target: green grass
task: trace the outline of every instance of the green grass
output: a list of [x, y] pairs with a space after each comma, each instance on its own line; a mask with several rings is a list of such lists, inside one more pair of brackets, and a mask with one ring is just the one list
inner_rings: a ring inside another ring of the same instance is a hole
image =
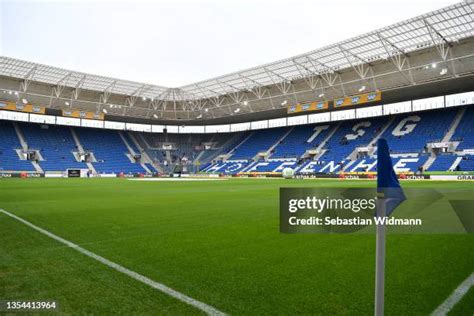
[[[370, 181], [252, 179], [200, 182], [141, 182], [115, 179], [0, 179], [0, 207], [106, 258], [230, 314], [306, 314], [367, 315], [373, 312], [375, 237], [369, 234], [351, 235], [285, 235], [279, 233], [278, 191], [281, 186], [363, 187], [375, 185]], [[135, 313], [198, 314], [197, 310], [127, 277], [51, 239], [0, 213], [0, 299], [57, 299], [64, 313], [130, 314]], [[474, 270], [473, 235], [398, 235], [387, 236], [386, 283], [386, 315], [429, 314]], [[428, 187], [454, 189], [472, 187], [472, 183], [404, 181], [406, 187]], [[453, 310], [452, 315], [463, 315], [472, 308], [472, 292]]]
[[474, 172], [470, 171], [426, 171], [428, 172], [424, 172], [424, 174], [431, 175], [473, 175], [474, 173]]

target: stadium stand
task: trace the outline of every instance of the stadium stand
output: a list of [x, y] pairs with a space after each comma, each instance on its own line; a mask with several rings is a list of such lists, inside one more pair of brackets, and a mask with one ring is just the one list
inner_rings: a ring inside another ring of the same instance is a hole
[[225, 162], [221, 161], [217, 162], [218, 163], [213, 164], [205, 169], [203, 169], [204, 172], [213, 173], [231, 174], [235, 174], [244, 170], [252, 163], [248, 160], [230, 160]]
[[19, 140], [14, 128], [11, 122], [5, 121], [0, 121], [0, 170], [5, 171], [35, 171], [35, 169], [30, 161], [20, 159], [15, 149], [21, 149], [22, 147]]
[[458, 126], [454, 134], [452, 139], [454, 140], [461, 141], [457, 148], [457, 150], [474, 149], [474, 108], [472, 106], [467, 108], [465, 113]]
[[39, 161], [41, 168], [45, 171], [63, 171], [72, 168], [87, 169], [86, 163], [78, 162], [72, 152], [77, 150], [73, 137], [69, 128], [61, 126], [53, 126], [33, 124], [21, 124], [21, 129], [26, 140], [30, 148], [33, 149], [39, 150], [42, 156], [43, 160]]
[[108, 130], [103, 130], [83, 128], [76, 129], [79, 138], [85, 150], [93, 153], [96, 160], [93, 164], [98, 173], [143, 173], [146, 171], [137, 163], [132, 163], [127, 156], [128, 150], [125, 144], [118, 133], [119, 132]]
[[291, 131], [276, 147], [272, 156], [272, 158], [300, 158], [307, 150], [316, 148], [326, 137], [330, 130], [329, 125], [321, 125], [317, 126], [311, 125], [307, 125], [303, 126], [296, 126]]
[[[87, 168], [87, 164], [76, 161], [74, 152], [78, 150], [72, 131], [76, 133], [84, 150], [93, 154], [93, 165], [98, 173], [143, 173], [147, 171], [137, 162], [133, 162], [131, 152], [144, 154], [141, 148], [152, 158], [154, 163], [159, 162], [165, 171], [170, 172], [186, 157], [188, 169], [211, 173], [234, 174], [242, 172], [280, 172], [286, 167], [291, 167], [298, 173], [316, 173], [376, 171], [376, 166], [374, 142], [380, 136], [387, 138], [392, 150], [392, 159], [396, 170], [415, 172], [426, 166], [428, 171], [445, 171], [449, 170], [470, 171], [474, 170], [474, 124], [474, 107], [465, 107], [465, 113], [457, 108], [409, 113], [359, 120], [352, 120], [322, 124], [275, 128], [234, 133], [210, 134], [173, 134], [129, 133], [103, 129], [77, 128], [40, 124], [18, 123], [19, 131], [15, 131], [15, 125], [7, 121], [0, 121], [0, 170], [23, 171], [36, 171], [31, 161], [21, 160], [16, 150], [22, 149], [21, 133], [30, 150], [36, 150], [42, 155], [39, 164], [45, 171], [62, 171], [72, 168]], [[450, 150], [434, 151], [426, 144], [448, 141], [451, 145]], [[158, 170], [147, 160], [143, 165], [153, 173]], [[267, 154], [258, 156], [259, 152]]]
[[453, 165], [455, 161], [458, 156], [451, 154], [441, 154], [436, 157], [436, 158], [434, 162], [428, 169], [428, 171], [445, 171], [450, 170], [451, 166]]
[[467, 155], [462, 157], [464, 158], [460, 161], [458, 170], [461, 171], [474, 171], [474, 155]]
[[389, 142], [392, 153], [421, 153], [428, 142], [439, 142], [447, 132], [456, 114], [456, 110], [437, 110], [427, 112], [406, 114], [398, 117], [385, 132], [383, 136]]
[[135, 154], [140, 154], [140, 151], [133, 140], [132, 140], [131, 136], [127, 133], [123, 133], [122, 135], [124, 136], [125, 140], [131, 148]]
[[366, 146], [381, 130], [381, 129], [388, 119], [385, 118], [378, 118], [380, 119], [343, 122], [328, 142], [325, 147], [326, 150], [320, 159], [322, 161], [341, 161], [346, 160], [356, 147], [361, 146]]
[[288, 128], [273, 128], [275, 129], [270, 129], [254, 131], [252, 135], [233, 152], [230, 158], [233, 160], [244, 159], [251, 159], [255, 157], [259, 152], [266, 151], [280, 139], [287, 131], [288, 133]]

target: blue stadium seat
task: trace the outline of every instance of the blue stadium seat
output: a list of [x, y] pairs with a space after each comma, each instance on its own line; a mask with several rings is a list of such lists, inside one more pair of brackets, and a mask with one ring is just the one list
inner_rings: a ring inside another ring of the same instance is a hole
[[292, 131], [285, 137], [281, 143], [277, 145], [271, 157], [274, 158], [298, 158], [302, 156], [307, 150], [316, 148], [326, 137], [331, 129], [331, 128], [322, 129], [320, 133], [316, 137], [312, 137], [315, 132], [315, 125], [306, 125], [302, 126], [298, 126], [294, 127]]
[[436, 157], [436, 158], [433, 163], [428, 169], [428, 171], [447, 171], [452, 165], [458, 156], [450, 154], [441, 154]]
[[413, 113], [402, 115], [396, 118], [382, 136], [387, 139], [391, 152], [396, 153], [421, 153], [428, 142], [439, 142], [446, 133], [451, 125], [456, 114], [456, 111], [442, 110], [418, 113]]
[[454, 134], [451, 140], [457, 140], [462, 141], [457, 148], [457, 150], [474, 149], [474, 106], [469, 106], [466, 110], [463, 117], [458, 125]]
[[39, 150], [44, 160], [39, 162], [40, 165], [44, 171], [64, 171], [70, 168], [88, 169], [87, 165], [81, 162], [77, 162], [72, 152], [77, 150], [71, 131], [68, 127], [50, 125], [30, 124], [22, 124], [21, 129], [26, 141], [31, 149]]
[[388, 120], [384, 117], [376, 119], [343, 122], [325, 145], [325, 149], [328, 149], [319, 160], [324, 161], [333, 161], [337, 162], [344, 161], [353, 151], [356, 147], [363, 146], [367, 146], [370, 141], [379, 133]]
[[277, 142], [288, 130], [287, 128], [271, 128], [273, 129], [260, 130], [254, 131], [252, 135], [242, 144], [235, 150], [231, 157], [232, 160], [245, 159], [251, 159], [255, 156], [260, 152], [268, 150], [271, 146]]
[[20, 160], [15, 150], [17, 149], [21, 149], [21, 145], [12, 123], [7, 121], [0, 121], [0, 171], [35, 171], [35, 169], [30, 161], [24, 160]]
[[83, 128], [77, 128], [76, 132], [84, 149], [88, 151], [93, 152], [97, 162], [94, 162], [93, 165], [98, 173], [103, 173], [143, 173], [146, 171], [137, 163], [132, 163], [126, 155], [129, 151], [117, 131]]
[[128, 144], [135, 153], [135, 154], [139, 154], [141, 153], [137, 146], [136, 145], [133, 141], [129, 133], [127, 132], [122, 133], [122, 134], [127, 142]]
[[463, 158], [460, 162], [459, 167], [459, 171], [474, 171], [474, 155], [465, 155], [467, 156], [463, 156]]

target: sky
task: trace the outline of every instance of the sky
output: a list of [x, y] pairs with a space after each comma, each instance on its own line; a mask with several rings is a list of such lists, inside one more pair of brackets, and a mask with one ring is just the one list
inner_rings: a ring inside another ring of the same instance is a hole
[[7, 56], [78, 71], [170, 87], [178, 87], [303, 53], [401, 21], [458, 2], [443, 0], [314, 0], [310, 1], [302, 0], [224, 0], [110, 1], [50, 1], [0, 0], [0, 55]]

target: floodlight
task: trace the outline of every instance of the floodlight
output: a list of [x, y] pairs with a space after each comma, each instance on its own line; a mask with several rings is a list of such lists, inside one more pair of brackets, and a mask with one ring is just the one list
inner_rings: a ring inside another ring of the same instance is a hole
[[366, 88], [366, 86], [365, 85], [361, 86], [358, 90], [360, 92], [364, 91]]
[[22, 101], [23, 104], [27, 104], [28, 102], [29, 101], [25, 98], [23, 98]]
[[280, 104], [283, 106], [287, 104], [288, 103], [287, 100], [285, 100]]
[[106, 114], [108, 113], [106, 109], [104, 109], [106, 108], [102, 109], [102, 111], [105, 115]]
[[431, 66], [432, 68], [436, 68], [437, 66], [437, 64], [436, 63], [432, 63]]
[[65, 101], [65, 105], [68, 106], [71, 104], [67, 101]]
[[242, 103], [246, 106], [248, 105], [248, 101], [246, 100]]
[[324, 93], [321, 93], [317, 96], [320, 98], [324, 97]]
[[234, 113], [239, 113], [240, 112], [240, 108], [238, 108], [234, 110]]

